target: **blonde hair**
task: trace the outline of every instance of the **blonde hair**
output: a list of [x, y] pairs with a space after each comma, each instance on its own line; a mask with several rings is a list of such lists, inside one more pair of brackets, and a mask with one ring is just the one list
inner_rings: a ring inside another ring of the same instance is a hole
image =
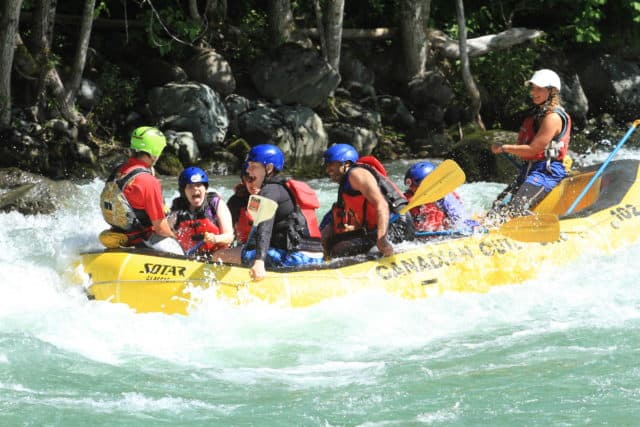
[[553, 87], [549, 87], [550, 92], [547, 100], [542, 107], [548, 112], [552, 112], [553, 110], [561, 105], [560, 92], [557, 88]]

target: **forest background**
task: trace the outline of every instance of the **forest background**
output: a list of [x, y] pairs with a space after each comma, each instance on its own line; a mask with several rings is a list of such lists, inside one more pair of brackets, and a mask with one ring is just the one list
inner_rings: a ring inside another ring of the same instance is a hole
[[[345, 134], [327, 131], [328, 137], [302, 150], [290, 148], [291, 164], [318, 172], [321, 152], [338, 138], [385, 158], [450, 155], [453, 144], [481, 132], [491, 132], [488, 140], [498, 138], [502, 130], [517, 131], [520, 119], [528, 104], [526, 87], [522, 84], [536, 68], [555, 68], [563, 78], [578, 76], [589, 59], [615, 57], [637, 66], [640, 58], [640, 1], [616, 0], [491, 0], [482, 2], [423, 0], [4, 0], [0, 8], [0, 167], [12, 167], [57, 179], [102, 177], [125, 153], [131, 129], [139, 125], [157, 125], [165, 131], [185, 131], [149, 112], [149, 92], [155, 87], [168, 84], [184, 74], [181, 67], [203, 52], [214, 52], [217, 60], [208, 72], [219, 85], [212, 89], [230, 112], [229, 98], [268, 103], [272, 109], [305, 103], [275, 95], [261, 85], [255, 69], [257, 63], [282, 54], [283, 46], [296, 45], [314, 53], [327, 72], [321, 85], [315, 82], [313, 95], [321, 100], [306, 106], [327, 125], [334, 121], [349, 121], [345, 98], [367, 107], [367, 100], [377, 100], [369, 108], [382, 117], [360, 126], [374, 133], [376, 143], [344, 140]], [[198, 162], [213, 171], [233, 173], [251, 144], [274, 141], [273, 135], [253, 139], [250, 132], [241, 133], [233, 115], [218, 140], [204, 142], [195, 137], [195, 152], [183, 143], [176, 143], [158, 166], [162, 173], [175, 174], [188, 163]], [[636, 112], [615, 106], [621, 102], [616, 97], [597, 102], [590, 98], [587, 108], [574, 105], [576, 126], [574, 147], [587, 147], [606, 134], [620, 133]], [[346, 64], [358, 64], [361, 78], [346, 79]], [[631, 73], [631, 90], [640, 95], [640, 71]], [[392, 118], [380, 102], [394, 99]], [[421, 99], [434, 97], [432, 104], [421, 105]], [[309, 157], [317, 168], [309, 168]], [[448, 91], [433, 90], [446, 86]]]

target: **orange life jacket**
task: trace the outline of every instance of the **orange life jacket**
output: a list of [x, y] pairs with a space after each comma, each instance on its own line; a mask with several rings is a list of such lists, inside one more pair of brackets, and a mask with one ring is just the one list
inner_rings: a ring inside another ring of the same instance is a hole
[[395, 184], [386, 175], [386, 170], [374, 156], [365, 156], [352, 165], [341, 181], [337, 201], [332, 208], [333, 228], [335, 233], [342, 233], [359, 229], [372, 230], [377, 229], [377, 213], [375, 208], [371, 207], [362, 193], [351, 188], [348, 179], [349, 173], [356, 168], [361, 167], [366, 169], [374, 175], [382, 193], [389, 205], [390, 212], [398, 214], [400, 210], [408, 201], [404, 195]]

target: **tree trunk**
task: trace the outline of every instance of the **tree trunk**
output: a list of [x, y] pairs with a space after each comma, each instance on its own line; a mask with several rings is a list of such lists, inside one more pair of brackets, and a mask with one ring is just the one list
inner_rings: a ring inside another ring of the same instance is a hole
[[337, 71], [339, 71], [340, 55], [341, 49], [344, 6], [344, 0], [328, 0], [327, 5], [327, 28], [326, 32], [327, 52], [327, 58], [330, 65]]
[[189, 17], [193, 20], [199, 22], [200, 22], [201, 18], [198, 8], [198, 0], [189, 0], [188, 3]]
[[66, 99], [64, 85], [52, 63], [50, 50], [51, 42], [50, 31], [53, 27], [53, 18], [55, 14], [56, 0], [38, 0], [36, 4], [36, 9], [43, 18], [41, 22], [34, 19], [33, 32], [39, 36], [33, 38], [35, 45], [37, 62], [40, 72], [37, 106], [45, 104], [46, 90], [50, 90], [57, 103], [58, 109], [60, 113], [63, 117], [71, 122], [76, 123], [84, 119], [75, 109], [74, 105], [68, 103]]
[[19, 19], [22, 0], [4, 0], [3, 5], [0, 9], [0, 28], [3, 28], [0, 32], [0, 130], [9, 126], [11, 119], [11, 81], [12, 67], [16, 43], [16, 37], [18, 30]]
[[294, 27], [293, 17], [291, 9], [291, 0], [269, 0], [269, 13], [268, 17], [270, 26], [271, 41], [276, 46], [282, 43], [290, 40], [291, 34]]
[[316, 23], [318, 30], [318, 36], [320, 41], [321, 49], [322, 54], [324, 59], [328, 61], [328, 56], [326, 40], [326, 33], [324, 29], [323, 16], [322, 9], [320, 4], [320, 0], [314, 0], [314, 7], [315, 11]]
[[461, 66], [462, 76], [471, 104], [473, 120], [480, 129], [485, 130], [485, 127], [480, 116], [481, 102], [480, 94], [478, 90], [470, 70], [469, 57], [467, 47], [467, 32], [464, 14], [464, 9], [463, 0], [456, 0], [456, 5], [457, 19], [459, 30], [459, 39]]
[[428, 53], [428, 41], [425, 30], [429, 16], [431, 0], [402, 0], [400, 5], [401, 9], [400, 13], [401, 19], [400, 27], [402, 44], [407, 72], [409, 79], [422, 75], [425, 71]]
[[76, 95], [79, 88], [84, 70], [91, 35], [93, 16], [95, 8], [95, 0], [86, 0], [83, 15], [83, 19], [80, 31], [77, 49], [71, 76], [66, 86], [65, 103], [68, 105], [75, 105]]

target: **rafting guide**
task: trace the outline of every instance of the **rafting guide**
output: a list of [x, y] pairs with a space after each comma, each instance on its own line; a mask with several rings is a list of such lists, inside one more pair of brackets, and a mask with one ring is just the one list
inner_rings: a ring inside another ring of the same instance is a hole
[[490, 222], [497, 223], [502, 222], [511, 217], [525, 215], [534, 207], [563, 179], [567, 176], [567, 170], [570, 165], [570, 160], [567, 154], [571, 132], [571, 119], [561, 105], [560, 93], [561, 83], [559, 76], [553, 71], [548, 69], [542, 69], [535, 72], [531, 78], [525, 82], [529, 89], [531, 99], [534, 105], [531, 115], [525, 119], [519, 132], [517, 144], [493, 144], [491, 149], [494, 154], [506, 154], [515, 156], [524, 161], [516, 178], [497, 198], [493, 208], [486, 217]]

